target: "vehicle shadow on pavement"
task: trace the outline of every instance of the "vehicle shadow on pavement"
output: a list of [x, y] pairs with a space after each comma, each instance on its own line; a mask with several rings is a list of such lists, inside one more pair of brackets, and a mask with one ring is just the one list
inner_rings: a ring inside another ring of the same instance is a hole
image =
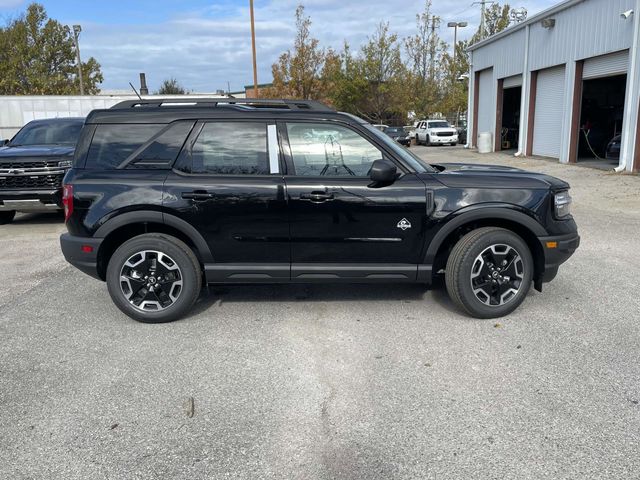
[[279, 284], [277, 285], [229, 285], [204, 287], [189, 317], [198, 315], [206, 311], [213, 306], [226, 303], [279, 302], [306, 302], [379, 301], [383, 302], [396, 301], [423, 301], [425, 296], [430, 290], [426, 285], [420, 284], [326, 284]]
[[18, 214], [11, 224], [19, 225], [40, 224], [38, 225], [51, 224], [57, 224], [64, 225], [64, 217], [62, 212], [49, 212], [45, 213], [32, 213]]

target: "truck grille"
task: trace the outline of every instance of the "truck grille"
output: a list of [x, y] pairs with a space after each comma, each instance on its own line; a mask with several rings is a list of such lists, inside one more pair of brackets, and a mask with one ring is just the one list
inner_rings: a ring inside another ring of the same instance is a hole
[[44, 189], [51, 190], [61, 188], [63, 174], [40, 175], [35, 176], [21, 175], [2, 176], [0, 173], [0, 190], [17, 190], [40, 189]]
[[54, 168], [58, 168], [58, 165], [61, 160], [54, 160], [46, 161], [42, 160], [24, 161], [4, 161], [0, 160], [0, 169], [33, 169]]
[[437, 136], [442, 137], [449, 137], [454, 135], [454, 133], [452, 132], [439, 132], [438, 131]]

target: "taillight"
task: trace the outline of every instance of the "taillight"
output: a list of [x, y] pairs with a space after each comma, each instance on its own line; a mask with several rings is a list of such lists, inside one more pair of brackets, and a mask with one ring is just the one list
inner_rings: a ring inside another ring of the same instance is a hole
[[67, 222], [73, 212], [73, 185], [64, 185], [62, 195], [62, 202], [64, 209], [65, 218], [65, 222]]

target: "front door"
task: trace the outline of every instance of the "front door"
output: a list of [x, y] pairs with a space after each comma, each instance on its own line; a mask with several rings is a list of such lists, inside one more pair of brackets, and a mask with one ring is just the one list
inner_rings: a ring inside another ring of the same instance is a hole
[[212, 252], [214, 264], [204, 265], [208, 282], [255, 282], [288, 281], [290, 264], [288, 212], [283, 176], [279, 171], [279, 152], [277, 142], [276, 125], [258, 121], [207, 121], [196, 125], [182, 152], [174, 170], [166, 180], [163, 206], [195, 227], [204, 238]]
[[424, 182], [414, 174], [403, 171], [398, 164], [400, 176], [392, 185], [374, 186], [368, 176], [373, 161], [390, 157], [353, 128], [344, 125], [329, 123], [288, 122], [281, 127], [288, 170], [285, 180], [289, 203], [291, 246], [291, 276], [293, 281], [340, 280], [387, 281], [391, 279], [409, 281], [415, 281], [426, 228], [426, 188]]

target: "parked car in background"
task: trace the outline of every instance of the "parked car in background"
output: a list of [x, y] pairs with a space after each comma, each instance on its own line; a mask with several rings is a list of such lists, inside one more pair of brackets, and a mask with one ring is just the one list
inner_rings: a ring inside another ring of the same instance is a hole
[[609, 142], [606, 148], [605, 154], [606, 160], [619, 160], [620, 156], [621, 144], [621, 135], [617, 135]]
[[445, 120], [424, 120], [419, 122], [416, 131], [416, 144], [433, 145], [456, 145], [458, 142], [458, 131]]
[[58, 119], [35, 120], [27, 124], [10, 140], [3, 140], [0, 149], [0, 224], [10, 223], [18, 212], [32, 212], [62, 210], [61, 193], [63, 176], [71, 166], [77, 140], [84, 123], [84, 118], [56, 118]]
[[413, 140], [415, 138], [415, 134], [416, 126], [412, 125], [407, 125], [403, 127], [408, 134], [409, 138]]
[[410, 147], [411, 142], [411, 138], [406, 130], [402, 127], [388, 127], [383, 130], [383, 132], [402, 145], [407, 146], [405, 147]]
[[[228, 99], [201, 99], [188, 106], [181, 98], [122, 102], [108, 110], [95, 110], [87, 116], [72, 169], [65, 175], [63, 201], [68, 232], [60, 236], [64, 257], [83, 272], [105, 281], [112, 300], [126, 315], [143, 322], [166, 322], [185, 316], [199, 297], [202, 284], [261, 283], [431, 283], [444, 280], [454, 305], [477, 318], [496, 318], [512, 313], [526, 298], [532, 285], [538, 290], [557, 275], [558, 268], [579, 247], [580, 239], [571, 212], [569, 185], [560, 179], [503, 166], [448, 164], [430, 165], [361, 119], [308, 100]], [[83, 302], [81, 286], [77, 286], [72, 301]]]
[[458, 143], [462, 144], [466, 144], [467, 142], [467, 126], [466, 121], [464, 121], [459, 124], [457, 128], [458, 136]]
[[388, 125], [382, 124], [373, 124], [372, 126], [377, 129], [381, 131], [384, 131], [385, 128], [388, 128]]

